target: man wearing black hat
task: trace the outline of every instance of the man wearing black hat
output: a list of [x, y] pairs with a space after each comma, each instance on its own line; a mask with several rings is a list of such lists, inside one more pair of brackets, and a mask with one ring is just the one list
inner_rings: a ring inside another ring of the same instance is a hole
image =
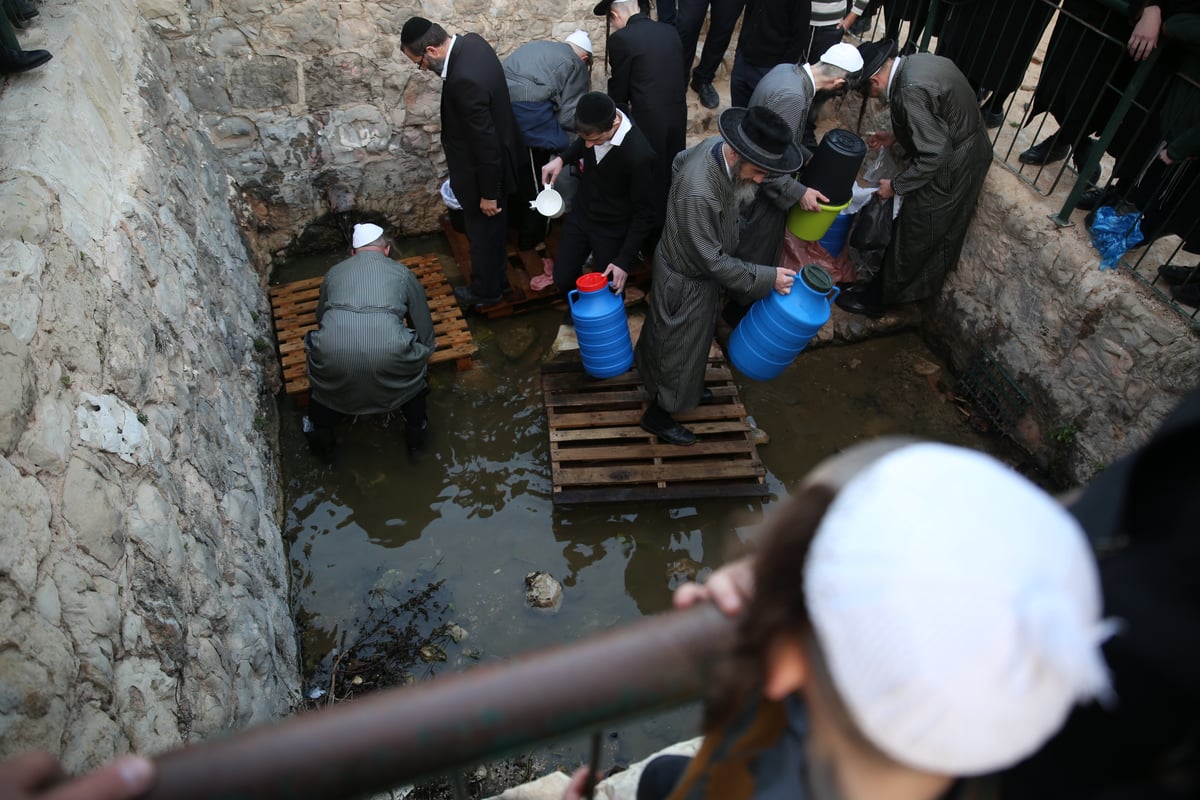
[[895, 195], [904, 198], [879, 277], [867, 286], [843, 291], [835, 302], [846, 311], [880, 317], [886, 304], [909, 303], [938, 295], [947, 272], [956, 265], [983, 184], [992, 160], [992, 148], [974, 89], [951, 60], [924, 52], [897, 58], [893, 39], [860, 45], [864, 66], [858, 91], [866, 97], [882, 99], [889, 106], [893, 130], [874, 133], [867, 142], [874, 150], [899, 143], [909, 164], [892, 180], [881, 180], [878, 195], [882, 200]]
[[553, 183], [565, 163], [584, 162], [574, 206], [563, 223], [554, 268], [554, 281], [562, 293], [572, 289], [590, 252], [597, 268], [602, 270], [617, 291], [623, 290], [628, 273], [636, 260], [639, 246], [656, 223], [650, 189], [652, 165], [656, 157], [645, 137], [605, 94], [591, 91], [581, 98], [576, 108], [574, 126], [578, 136], [561, 156], [551, 160], [542, 170], [543, 183]]
[[524, 160], [504, 72], [496, 53], [484, 39], [473, 33], [450, 37], [441, 26], [420, 17], [412, 17], [402, 26], [401, 41], [403, 53], [419, 68], [440, 75], [445, 82], [441, 103], [441, 136], [452, 191], [463, 208], [466, 230], [470, 244], [472, 280], [470, 287], [455, 287], [455, 296], [465, 305], [486, 305], [500, 302], [507, 268], [507, 198], [518, 189], [517, 165]]
[[661, 226], [671, 183], [671, 165], [673, 157], [685, 147], [687, 118], [686, 85], [679, 66], [682, 60], [682, 50], [678, 34], [672, 26], [652, 20], [647, 14], [639, 13], [639, 5], [633, 0], [602, 0], [593, 8], [596, 15], [607, 16], [612, 32], [608, 40], [608, 58], [612, 73], [608, 83], [608, 95], [631, 116], [655, 152], [652, 191], [656, 214], [656, 226]]
[[705, 367], [714, 335], [718, 303], [722, 289], [744, 304], [767, 295], [773, 289], [784, 295], [790, 292], [795, 271], [746, 261], [730, 255], [738, 250], [740, 206], [754, 197], [760, 183], [768, 176], [795, 172], [801, 165], [802, 155], [786, 122], [770, 108], [729, 108], [719, 117], [720, 136], [711, 138], [677, 156], [664, 231], [655, 253], [650, 308], [636, 350], [637, 364], [651, 399], [640, 426], [666, 443], [687, 446], [696, 442], [695, 435], [670, 415], [696, 407], [703, 400]]

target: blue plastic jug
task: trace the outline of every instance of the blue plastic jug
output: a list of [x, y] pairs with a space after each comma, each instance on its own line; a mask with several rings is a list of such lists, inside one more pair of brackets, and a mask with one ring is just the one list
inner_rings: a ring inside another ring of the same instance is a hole
[[856, 215], [843, 212], [835, 219], [826, 233], [818, 242], [834, 259], [839, 256], [847, 244], [851, 228]]
[[594, 272], [581, 276], [576, 282], [577, 288], [568, 292], [568, 302], [573, 320], [584, 369], [590, 376], [599, 379], [614, 377], [628, 371], [633, 363], [633, 349], [622, 297], [609, 291], [607, 278], [601, 273]]
[[766, 381], [775, 378], [788, 366], [828, 320], [831, 314], [831, 306], [839, 291], [828, 272], [818, 265], [810, 264], [802, 269], [788, 295], [781, 295], [774, 291], [754, 304], [729, 338], [729, 356], [734, 366], [747, 377], [757, 381]]

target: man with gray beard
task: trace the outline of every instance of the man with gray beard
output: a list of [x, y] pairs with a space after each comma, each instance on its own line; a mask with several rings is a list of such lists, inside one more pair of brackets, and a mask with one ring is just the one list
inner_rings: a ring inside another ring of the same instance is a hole
[[697, 438], [670, 415], [696, 407], [704, 398], [704, 379], [707, 357], [715, 332], [718, 303], [722, 289], [744, 304], [765, 296], [773, 289], [784, 295], [790, 293], [795, 271], [746, 261], [730, 255], [738, 250], [740, 207], [754, 198], [760, 183], [769, 176], [794, 172], [801, 165], [802, 155], [786, 122], [776, 112], [764, 107], [727, 109], [718, 120], [721, 134], [677, 155], [672, 165], [674, 173], [663, 234], [655, 251], [650, 309], [636, 349], [637, 365], [651, 397], [640, 427], [669, 444], [692, 445]]

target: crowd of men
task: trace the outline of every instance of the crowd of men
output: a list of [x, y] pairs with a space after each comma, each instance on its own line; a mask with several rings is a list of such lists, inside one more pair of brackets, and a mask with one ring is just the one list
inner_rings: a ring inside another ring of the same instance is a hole
[[[637, 365], [651, 397], [640, 425], [663, 442], [686, 447], [697, 437], [673, 417], [705, 401], [704, 364], [723, 302], [730, 322], [771, 291], [789, 293], [796, 273], [780, 265], [788, 210], [816, 211], [830, 199], [805, 183], [805, 168], [816, 149], [815, 120], [822, 101], [852, 90], [887, 107], [890, 125], [867, 138], [871, 149], [893, 148], [901, 167], [892, 177], [879, 180], [875, 200], [902, 199], [880, 270], [858, 283], [844, 287], [836, 303], [847, 312], [880, 317], [888, 307], [934, 298], [957, 262], [993, 155], [987, 128], [995, 124], [994, 98], [1010, 94], [1013, 76], [979, 69], [974, 58], [961, 70], [964, 48], [938, 45], [947, 56], [918, 52], [889, 38], [854, 46], [842, 41], [844, 33], [879, 4], [858, 0], [788, 3], [772, 0], [683, 0], [654, 19], [639, 0], [600, 0], [593, 13], [606, 19], [607, 92], [590, 91], [593, 44], [582, 28], [559, 41], [526, 42], [503, 60], [477, 33], [453, 34], [422, 16], [409, 18], [401, 30], [401, 52], [419, 68], [442, 77], [441, 136], [452, 192], [462, 206], [472, 265], [470, 285], [455, 288], [457, 299], [468, 308], [500, 303], [507, 288], [507, 251], [510, 226], [518, 229], [518, 247], [530, 275], [569, 291], [589, 260], [620, 292], [636, 263], [652, 253], [649, 313], [636, 349]], [[386, 403], [341, 398], [320, 375], [331, 367], [324, 353], [338, 336], [323, 323], [308, 349], [315, 404], [309, 418], [314, 442], [323, 447], [336, 416], [366, 407], [405, 411], [411, 442], [420, 442], [424, 410], [405, 407], [415, 397], [406, 389]], [[685, 150], [688, 86], [708, 108], [721, 103], [711, 79], [742, 11], [745, 15], [730, 79], [734, 104], [719, 116], [719, 134]], [[570, 175], [575, 181], [571, 210], [562, 225], [555, 261], [545, 258], [546, 219], [528, 209], [539, 190]], [[417, 336], [363, 338], [344, 325], [343, 350], [363, 339], [383, 348], [402, 345], [413, 364], [425, 337], [410, 314], [405, 323]], [[342, 379], [342, 389], [371, 397], [386, 381], [367, 373]], [[884, 2], [887, 24], [922, 17], [920, 7]], [[408, 309], [415, 295], [407, 280], [383, 306]], [[976, 17], [954, 11], [941, 28], [969, 30]], [[697, 31], [706, 14], [712, 14], [703, 52], [696, 61]], [[351, 263], [368, 263], [381, 246], [354, 247]]]

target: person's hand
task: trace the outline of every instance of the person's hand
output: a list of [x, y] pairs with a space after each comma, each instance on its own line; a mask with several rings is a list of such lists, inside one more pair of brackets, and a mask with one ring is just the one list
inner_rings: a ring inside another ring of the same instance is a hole
[[1166, 146], [1163, 146], [1158, 153], [1158, 159], [1168, 166], [1175, 164], [1175, 160], [1170, 157]]
[[1162, 26], [1161, 11], [1159, 7], [1151, 5], [1145, 7], [1140, 18], [1135, 26], [1127, 46], [1130, 56], [1136, 61], [1142, 61], [1148, 58], [1157, 45]]
[[868, 145], [871, 149], [876, 150], [883, 148], [890, 147], [897, 141], [894, 133], [887, 131], [879, 131], [872, 134], [868, 140]]
[[619, 293], [623, 291], [626, 284], [627, 274], [625, 270], [613, 263], [609, 263], [602, 274], [608, 278], [611, 285], [615, 291]]
[[487, 216], [494, 216], [500, 213], [502, 210], [499, 206], [497, 200], [493, 199], [481, 198], [480, 203], [480, 208], [483, 214]]
[[[581, 766], [574, 772], [568, 785], [565, 789], [561, 800], [583, 800], [587, 787], [587, 779], [589, 768], [586, 766]], [[600, 779], [600, 775], [596, 775], [596, 781]]]
[[850, 29], [858, 19], [858, 13], [850, 12], [837, 24], [836, 29], [843, 31], [849, 31]]
[[677, 588], [673, 597], [674, 606], [681, 609], [693, 606], [703, 601], [712, 601], [726, 616], [735, 616], [742, 612], [754, 595], [753, 561], [751, 557], [745, 557], [720, 567], [712, 573], [704, 584], [686, 583]]
[[774, 283], [774, 290], [782, 295], [786, 295], [790, 293], [796, 273], [794, 270], [782, 267], [776, 267], [776, 277]]
[[556, 156], [543, 166], [541, 174], [543, 185], [552, 185], [555, 181], [560, 173], [564, 165], [561, 156]]
[[894, 196], [895, 194], [891, 179], [881, 179], [879, 182], [879, 186], [877, 194], [879, 198], [885, 200]]
[[0, 797], [13, 800], [130, 800], [146, 792], [154, 782], [154, 767], [150, 761], [140, 756], [123, 756], [79, 777], [68, 780], [58, 760], [49, 753], [42, 751], [26, 751], [0, 763]]
[[804, 211], [820, 211], [819, 203], [829, 203], [828, 198], [818, 190], [810, 187], [805, 192], [800, 201], [800, 205]]

